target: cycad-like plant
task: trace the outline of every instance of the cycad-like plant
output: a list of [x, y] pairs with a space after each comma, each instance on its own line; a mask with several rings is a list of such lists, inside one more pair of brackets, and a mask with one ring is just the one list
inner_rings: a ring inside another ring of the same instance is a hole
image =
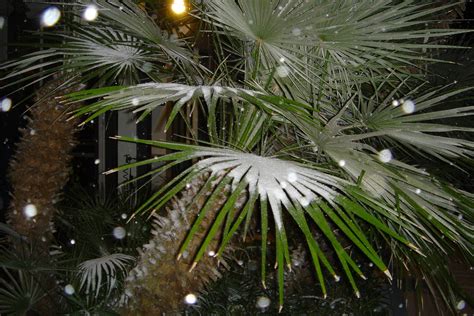
[[[393, 261], [396, 266], [419, 272], [434, 293], [441, 293], [445, 303], [453, 309], [461, 294], [452, 286], [451, 277], [443, 264], [447, 257], [461, 253], [468, 262], [473, 262], [473, 194], [454, 188], [443, 176], [423, 167], [426, 160], [435, 162], [447, 170], [457, 168], [470, 172], [474, 143], [458, 135], [473, 132], [471, 127], [452, 124], [460, 117], [473, 115], [474, 108], [466, 101], [454, 107], [443, 106], [447, 101], [467, 92], [470, 88], [431, 87], [424, 70], [426, 64], [436, 60], [434, 48], [461, 48], [439, 44], [441, 40], [466, 30], [438, 28], [433, 21], [455, 5], [431, 6], [414, 1], [328, 1], [218, 0], [196, 5], [193, 16], [201, 21], [202, 30], [210, 36], [216, 75], [211, 77], [205, 68], [185, 50], [186, 41], [178, 41], [183, 45], [170, 47], [153, 19], [130, 1], [98, 0], [99, 19], [85, 26], [94, 30], [94, 24], [120, 31], [120, 37], [108, 37], [111, 42], [120, 39], [129, 51], [143, 47], [143, 53], [129, 54], [127, 59], [114, 59], [115, 71], [106, 73], [108, 77], [130, 65], [138, 68], [143, 59], [153, 65], [163, 65], [162, 59], [151, 57], [162, 52], [175, 72], [171, 82], [161, 83], [158, 76], [148, 76], [142, 84], [98, 88], [69, 95], [67, 101], [95, 101], [76, 112], [77, 116], [88, 114], [89, 120], [110, 110], [132, 110], [140, 114], [139, 120], [161, 105], [174, 101], [166, 127], [179, 117], [191, 126], [187, 113], [201, 109], [206, 120], [204, 138], [193, 138], [191, 144], [144, 140], [119, 136], [119, 140], [151, 145], [166, 149], [168, 154], [114, 169], [110, 172], [145, 164], [166, 163], [148, 175], [158, 174], [180, 163], [191, 162], [190, 166], [154, 194], [137, 211], [135, 216], [150, 215], [161, 211], [173, 197], [203, 177], [207, 179], [185, 208], [203, 205], [181, 239], [174, 239], [174, 254], [180, 259], [192, 243], [191, 271], [211, 252], [219, 258], [238, 232], [246, 233], [253, 217], [259, 222], [261, 238], [261, 268], [263, 287], [267, 268], [267, 242], [275, 247], [275, 267], [278, 272], [280, 310], [283, 306], [284, 270], [291, 267], [290, 245], [294, 242], [287, 233], [288, 221], [295, 221], [306, 243], [324, 297], [327, 293], [325, 280], [327, 273], [336, 279], [345, 278], [359, 297], [359, 279], [366, 279], [354, 259], [354, 253], [362, 254], [388, 277], [392, 278], [387, 262]], [[159, 288], [152, 274], [129, 280], [129, 286], [138, 285], [158, 301], [171, 293], [156, 293], [151, 286]], [[88, 54], [73, 44], [68, 52], [74, 52], [70, 65], [83, 54], [105, 69], [108, 61], [94, 57], [100, 49], [91, 44]], [[64, 48], [78, 41], [81, 32], [65, 38]], [[158, 246], [144, 249], [140, 263]], [[247, 202], [235, 208], [235, 202], [244, 193]], [[331, 251], [321, 248], [323, 240], [332, 247]], [[24, 67], [20, 60], [8, 66]], [[379, 247], [388, 250], [390, 257], [384, 256]], [[149, 304], [150, 310], [141, 313], [153, 313], [154, 304]], [[22, 73], [16, 70], [9, 78]]]

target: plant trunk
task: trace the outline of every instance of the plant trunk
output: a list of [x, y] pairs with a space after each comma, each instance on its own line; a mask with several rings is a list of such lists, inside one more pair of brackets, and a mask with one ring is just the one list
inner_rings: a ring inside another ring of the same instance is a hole
[[[8, 215], [10, 225], [20, 234], [26, 237], [28, 241], [43, 250], [47, 250], [51, 240], [54, 229], [52, 222], [55, 211], [55, 204], [63, 187], [68, 182], [70, 171], [70, 162], [72, 158], [70, 153], [76, 142], [74, 136], [77, 126], [77, 119], [68, 120], [65, 112], [71, 110], [62, 105], [55, 97], [79, 90], [77, 86], [63, 89], [57, 89], [65, 81], [61, 80], [55, 80], [38, 89], [36, 98], [37, 104], [30, 109], [29, 122], [25, 129], [21, 130], [21, 137], [10, 167], [10, 178], [13, 191], [12, 206]], [[34, 210], [38, 211], [36, 216]], [[29, 209], [24, 208], [29, 205]]]
[[[200, 228], [183, 254], [181, 259], [177, 260], [178, 252], [192, 225], [213, 189], [212, 187], [207, 193], [197, 196], [198, 192], [205, 182], [204, 176], [193, 180], [181, 194], [181, 198], [172, 200], [167, 207], [167, 217], [160, 217], [156, 216], [152, 239], [145, 245], [136, 265], [127, 278], [125, 288], [126, 308], [121, 315], [160, 315], [164, 313], [168, 315], [179, 314], [180, 310], [184, 307], [186, 295], [191, 294], [198, 296], [208, 282], [220, 278], [219, 263], [217, 258], [207, 254], [210, 250], [216, 252], [220, 237], [219, 233], [210, 244], [203, 257], [194, 269], [190, 271], [194, 257], [206, 233], [212, 224], [216, 215], [226, 200], [229, 189], [225, 189], [205, 216]], [[235, 208], [240, 208], [244, 203], [246, 198], [243, 194], [237, 201]], [[222, 266], [227, 266], [223, 258], [219, 258]]]

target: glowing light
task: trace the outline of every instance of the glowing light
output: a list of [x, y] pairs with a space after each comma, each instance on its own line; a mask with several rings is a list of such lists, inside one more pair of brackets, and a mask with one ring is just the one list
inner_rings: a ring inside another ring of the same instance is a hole
[[8, 112], [11, 108], [12, 104], [12, 100], [8, 98], [4, 98], [1, 102], [1, 110], [4, 112]]
[[70, 242], [71, 245], [73, 245], [77, 242], [73, 239], [71, 239]]
[[381, 151], [380, 151], [378, 155], [378, 157], [381, 162], [388, 163], [392, 158], [392, 154], [390, 150], [389, 149], [385, 149]]
[[125, 238], [126, 234], [126, 232], [125, 228], [121, 227], [115, 227], [113, 230], [113, 236], [117, 239], [121, 239]]
[[66, 285], [64, 288], [64, 292], [68, 295], [72, 295], [76, 292], [75, 291], [74, 287], [70, 284]]
[[392, 102], [392, 106], [396, 107], [400, 105], [400, 102], [397, 100], [393, 100]]
[[96, 6], [94, 5], [90, 5], [86, 7], [83, 14], [83, 18], [88, 21], [92, 21], [96, 19], [98, 16], [98, 10]]
[[100, 163], [100, 159], [95, 159], [94, 163], [95, 165], [99, 165]]
[[41, 24], [46, 27], [51, 27], [55, 25], [60, 19], [61, 18], [61, 14], [60, 10], [57, 7], [53, 6], [48, 8], [43, 12], [41, 20]]
[[186, 6], [184, 0], [174, 0], [171, 6], [171, 8], [172, 12], [178, 15], [182, 14], [186, 12]]
[[346, 161], [344, 160], [340, 160], [338, 163], [338, 164], [340, 167], [344, 167], [346, 165]]
[[35, 205], [33, 204], [28, 204], [24, 207], [23, 211], [24, 215], [29, 218], [31, 218], [37, 215], [37, 209]]
[[192, 305], [197, 303], [197, 298], [195, 294], [190, 293], [185, 296], [184, 300], [186, 304]]
[[213, 257], [217, 254], [213, 251], [209, 251], [208, 254], [210, 257]]
[[270, 306], [271, 300], [267, 297], [263, 296], [259, 296], [261, 297], [258, 297], [256, 303], [256, 307], [261, 308], [259, 309], [264, 309]]
[[402, 105], [402, 109], [404, 113], [410, 114], [414, 112], [415, 110], [415, 103], [413, 101], [409, 100], [405, 100]]

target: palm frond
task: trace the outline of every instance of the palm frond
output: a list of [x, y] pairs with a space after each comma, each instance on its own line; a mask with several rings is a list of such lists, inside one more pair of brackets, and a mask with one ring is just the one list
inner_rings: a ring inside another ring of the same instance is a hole
[[40, 285], [34, 277], [26, 272], [21, 270], [14, 274], [7, 269], [3, 269], [4, 278], [0, 278], [0, 313], [5, 314], [23, 315], [27, 313], [39, 300], [45, 296], [44, 290], [42, 289]]
[[436, 16], [454, 5], [450, 5], [428, 8], [423, 4], [415, 4], [413, 0], [396, 3], [389, 0], [380, 0], [373, 2], [360, 2], [356, 4], [349, 2], [319, 1], [307, 2], [302, 0], [281, 2], [276, 0], [262, 1], [241, 1], [221, 0], [207, 3], [206, 17], [221, 31], [236, 37], [250, 45], [254, 67], [260, 68], [264, 77], [275, 75], [282, 85], [291, 85], [294, 92], [308, 83], [317, 85], [323, 83], [340, 92], [357, 83], [386, 80], [382, 75], [395, 71], [398, 78], [411, 76], [407, 71], [407, 66], [418, 67], [417, 61], [428, 61], [426, 49], [454, 47], [433, 42], [437, 38], [461, 33], [467, 31], [434, 28], [431, 22]]
[[106, 255], [99, 258], [92, 259], [82, 262], [79, 266], [78, 275], [80, 279], [80, 288], [85, 290], [86, 293], [90, 293], [94, 292], [96, 297], [98, 296], [101, 289], [105, 289], [106, 293], [109, 293], [116, 287], [119, 277], [125, 275], [129, 266], [135, 259], [134, 257], [119, 253], [113, 253], [115, 254]]

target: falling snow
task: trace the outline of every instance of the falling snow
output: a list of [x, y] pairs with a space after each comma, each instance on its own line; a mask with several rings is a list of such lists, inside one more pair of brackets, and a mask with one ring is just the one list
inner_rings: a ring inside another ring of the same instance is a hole
[[268, 297], [262, 296], [261, 296], [257, 298], [256, 305], [257, 308], [264, 309], [268, 308], [270, 305], [271, 301]]
[[94, 21], [98, 16], [98, 10], [96, 6], [94, 5], [90, 5], [86, 7], [83, 14], [83, 18], [88, 21]]
[[75, 292], [75, 287], [74, 289], [73, 285], [69, 284], [64, 287], [64, 292], [68, 295], [73, 295]]
[[410, 114], [414, 112], [415, 110], [415, 103], [413, 101], [409, 100], [404, 100], [403, 104], [402, 105], [402, 109], [404, 113]]
[[24, 207], [23, 211], [24, 215], [29, 218], [35, 217], [37, 214], [37, 209], [35, 205], [33, 204], [28, 204]]
[[126, 232], [125, 228], [121, 227], [115, 227], [113, 230], [113, 236], [117, 239], [121, 239], [125, 238], [126, 234]]
[[4, 28], [3, 27], [5, 23], [5, 18], [2, 16], [0, 16], [0, 30]]
[[192, 305], [197, 303], [197, 296], [194, 294], [190, 293], [185, 296], [184, 300], [186, 304]]
[[59, 9], [57, 7], [53, 6], [48, 8], [43, 12], [41, 19], [41, 24], [46, 27], [51, 27], [55, 25], [59, 21], [61, 17], [61, 13]]
[[12, 103], [11, 99], [8, 98], [4, 98], [1, 102], [1, 109], [3, 112], [7, 112], [11, 109]]
[[391, 161], [392, 159], [392, 154], [390, 150], [388, 149], [384, 149], [378, 153], [378, 157], [381, 162], [387, 163]]
[[466, 306], [466, 302], [463, 300], [461, 300], [457, 303], [456, 308], [459, 310], [463, 310]]
[[338, 163], [338, 164], [340, 167], [344, 167], [346, 165], [346, 161], [344, 160], [340, 160]]
[[100, 163], [100, 159], [95, 159], [94, 163], [95, 165], [99, 165]]

